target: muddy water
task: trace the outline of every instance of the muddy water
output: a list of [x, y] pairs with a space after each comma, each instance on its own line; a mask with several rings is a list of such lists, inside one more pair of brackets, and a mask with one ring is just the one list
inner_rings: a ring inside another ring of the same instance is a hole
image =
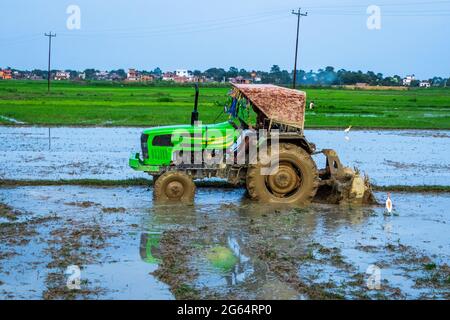
[[[1, 221], [0, 263], [0, 299], [9, 298], [100, 298], [125, 299], [220, 298], [303, 299], [314, 298], [450, 298], [450, 239], [448, 235], [450, 231], [450, 195], [393, 194], [394, 214], [386, 216], [382, 207], [344, 207], [315, 204], [307, 208], [261, 206], [247, 200], [243, 189], [229, 190], [199, 188], [195, 205], [153, 204], [150, 190], [141, 187], [125, 188], [89, 188], [65, 186], [61, 187], [25, 187], [0, 189], [0, 202], [10, 206], [17, 212], [17, 221]], [[63, 275], [68, 265], [78, 265], [81, 269], [81, 289], [73, 291], [65, 289], [68, 275]], [[379, 287], [367, 287], [368, 277], [379, 274]], [[382, 199], [385, 195], [378, 193], [377, 198]]]
[[[50, 133], [50, 141], [48, 128], [27, 127], [0, 127], [0, 178], [15, 179], [80, 179], [85, 178], [108, 179], [123, 179], [146, 176], [141, 173], [136, 173], [128, 168], [128, 158], [132, 151], [139, 149], [140, 128], [51, 128]], [[332, 148], [337, 150], [345, 165], [358, 167], [369, 175], [377, 185], [449, 185], [450, 177], [450, 159], [447, 154], [450, 149], [450, 131], [395, 130], [391, 131], [379, 131], [375, 130], [355, 131], [345, 135], [343, 131], [323, 130], [306, 130], [306, 137], [316, 144], [318, 149]], [[317, 155], [316, 160], [320, 166], [324, 167], [324, 158]]]

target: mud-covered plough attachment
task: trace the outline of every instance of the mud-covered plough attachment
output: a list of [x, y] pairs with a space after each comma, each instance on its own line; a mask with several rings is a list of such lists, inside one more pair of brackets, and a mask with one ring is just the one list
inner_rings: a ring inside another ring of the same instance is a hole
[[320, 181], [318, 190], [315, 197], [315, 201], [336, 204], [346, 203], [359, 204], [375, 204], [376, 202], [370, 183], [368, 176], [361, 177], [359, 170], [343, 166], [336, 152], [331, 149], [324, 149], [317, 153], [323, 153], [326, 157], [326, 168], [319, 170]]

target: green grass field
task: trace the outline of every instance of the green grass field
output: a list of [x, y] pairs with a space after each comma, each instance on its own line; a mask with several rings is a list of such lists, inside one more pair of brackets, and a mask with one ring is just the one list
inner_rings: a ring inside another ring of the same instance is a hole
[[[14, 120], [30, 125], [116, 126], [151, 126], [188, 123], [193, 106], [194, 90], [189, 87], [155, 87], [140, 85], [103, 84], [99, 83], [87, 85], [62, 82], [53, 82], [52, 93], [47, 95], [47, 85], [45, 81], [0, 81], [0, 125], [15, 125]], [[306, 121], [306, 128], [346, 127], [350, 125], [362, 128], [450, 129], [450, 89], [417, 89], [405, 91], [386, 90], [382, 91], [330, 89], [307, 89], [308, 102], [313, 99], [317, 108], [313, 111], [307, 110]], [[199, 106], [200, 118], [205, 123], [212, 123], [222, 111], [229, 88], [209, 88], [201, 88]], [[226, 120], [226, 115], [220, 115], [216, 121]]]

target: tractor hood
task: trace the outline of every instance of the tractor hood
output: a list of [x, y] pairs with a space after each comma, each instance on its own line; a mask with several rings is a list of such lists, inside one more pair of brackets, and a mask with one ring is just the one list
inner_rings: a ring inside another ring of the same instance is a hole
[[[169, 134], [171, 134], [178, 130], [190, 132], [194, 132], [194, 128], [198, 130], [198, 127], [193, 126], [189, 125], [181, 125], [165, 126], [150, 128], [143, 131], [143, 135], [144, 134], [151, 136]], [[222, 123], [203, 125], [200, 127], [203, 132], [206, 128], [211, 129], [216, 129], [225, 132], [225, 130], [236, 130], [230, 122], [222, 122]]]
[[146, 129], [142, 132], [143, 134], [152, 135], [166, 134], [170, 134], [177, 130], [182, 130], [191, 131], [193, 127], [190, 125], [174, 125], [172, 126], [163, 126]]

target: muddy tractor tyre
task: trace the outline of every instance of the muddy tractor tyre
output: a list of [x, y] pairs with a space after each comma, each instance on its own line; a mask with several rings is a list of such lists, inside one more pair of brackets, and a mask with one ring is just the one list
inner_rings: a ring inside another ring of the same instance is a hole
[[[273, 175], [262, 175], [261, 170], [264, 166], [260, 164], [250, 166], [247, 173], [246, 185], [248, 193], [251, 199], [262, 202], [271, 203], [302, 204], [309, 204], [313, 199], [317, 191], [319, 183], [318, 171], [315, 163], [309, 154], [301, 148], [295, 145], [287, 143], [281, 143], [279, 146], [279, 162], [278, 169], [273, 169]], [[269, 164], [265, 168], [269, 169]]]
[[155, 185], [157, 180], [160, 176], [161, 175], [154, 175], [152, 176], [153, 178], [153, 185]]
[[154, 185], [154, 199], [157, 201], [168, 201], [191, 202], [194, 200], [195, 191], [196, 187], [191, 177], [186, 174], [182, 172], [170, 171], [172, 172], [167, 172], [158, 177]]

